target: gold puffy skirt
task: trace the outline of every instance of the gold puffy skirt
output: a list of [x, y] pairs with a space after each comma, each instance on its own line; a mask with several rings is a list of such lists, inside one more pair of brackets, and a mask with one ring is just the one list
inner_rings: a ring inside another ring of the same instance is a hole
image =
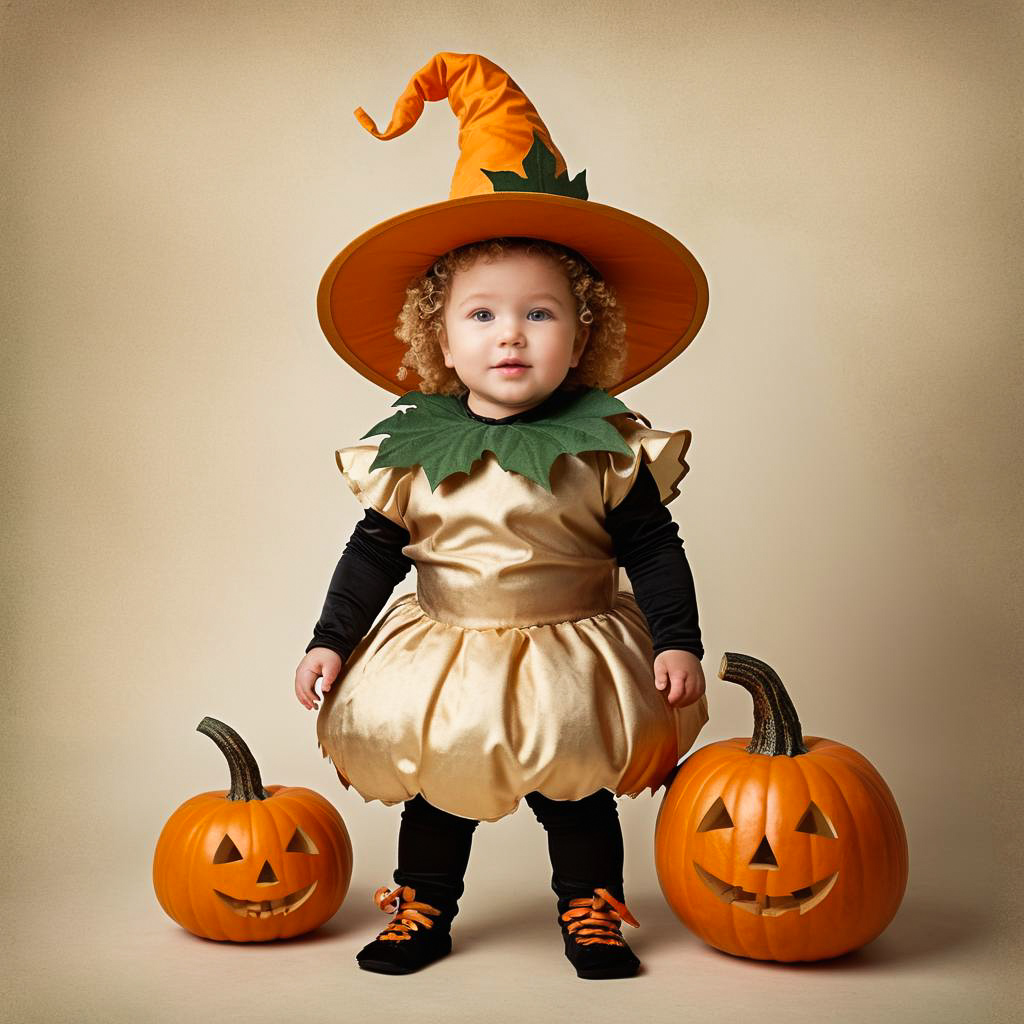
[[633, 798], [648, 787], [653, 793], [708, 720], [706, 696], [686, 708], [671, 708], [654, 684], [649, 632], [632, 593], [620, 590], [615, 607], [605, 613], [543, 626], [469, 629], [429, 619], [411, 592], [394, 601], [352, 654], [343, 681], [326, 695], [318, 720], [318, 736], [324, 756], [330, 754], [343, 784], [352, 786], [366, 799], [394, 805], [421, 793], [432, 804], [458, 816], [494, 821], [516, 810], [522, 795], [535, 790], [552, 799], [577, 799], [604, 787]]

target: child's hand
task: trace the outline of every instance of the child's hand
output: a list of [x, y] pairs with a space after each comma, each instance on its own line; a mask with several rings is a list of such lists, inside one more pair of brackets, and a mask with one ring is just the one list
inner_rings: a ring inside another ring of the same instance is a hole
[[340, 655], [330, 649], [315, 647], [308, 652], [297, 667], [295, 679], [295, 693], [300, 703], [308, 709], [317, 709], [315, 686], [317, 679], [322, 676], [323, 680], [322, 690], [325, 695], [331, 688], [341, 669], [343, 661]]
[[670, 706], [686, 706], [698, 700], [705, 693], [705, 680], [700, 660], [690, 652], [678, 650], [664, 650], [655, 657], [654, 663], [655, 685], [660, 690], [664, 690], [668, 687], [667, 699]]

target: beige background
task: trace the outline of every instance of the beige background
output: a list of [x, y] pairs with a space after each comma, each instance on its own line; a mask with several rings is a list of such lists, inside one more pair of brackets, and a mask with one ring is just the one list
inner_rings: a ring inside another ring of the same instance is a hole
[[[1021, 10], [1017, 4], [931, 3], [326, 3], [8, 3], [3, 6], [5, 510], [4, 866], [5, 1009], [15, 1021], [399, 1019], [681, 1020], [784, 1012], [789, 1021], [994, 1021], [1009, 1012], [1011, 963], [1019, 967], [1020, 593], [1020, 94]], [[704, 331], [679, 361], [623, 397], [659, 426], [692, 428], [691, 473], [673, 507], [698, 581], [712, 717], [701, 743], [750, 732], [749, 697], [714, 677], [723, 650], [751, 652], [776, 666], [794, 695], [805, 729], [858, 747], [885, 775], [902, 809], [911, 845], [911, 879], [901, 913], [878, 942], [837, 962], [793, 969], [723, 956], [685, 933], [663, 903], [651, 865], [656, 800], [623, 801], [628, 900], [644, 927], [629, 936], [647, 968], [640, 978], [593, 987], [577, 980], [561, 955], [543, 833], [528, 809], [479, 830], [452, 958], [411, 979], [360, 973], [352, 955], [386, 920], [368, 901], [393, 870], [398, 811], [344, 792], [316, 751], [313, 718], [294, 701], [291, 679], [358, 507], [335, 470], [332, 453], [386, 413], [391, 399], [339, 361], [318, 331], [313, 300], [322, 270], [350, 238], [390, 214], [447, 196], [457, 130], [446, 104], [432, 106], [409, 136], [383, 145], [364, 133], [349, 112], [360, 103], [382, 123], [412, 72], [442, 49], [483, 52], [510, 71], [536, 103], [574, 172], [585, 166], [593, 198], [650, 218], [682, 238], [708, 271], [712, 303]], [[162, 915], [149, 884], [151, 854], [162, 823], [186, 796], [228, 784], [221, 755], [194, 727], [207, 713], [232, 723], [252, 745], [268, 782], [311, 786], [330, 796], [345, 816], [357, 851], [351, 896], [332, 923], [309, 940], [254, 949], [194, 940]]]

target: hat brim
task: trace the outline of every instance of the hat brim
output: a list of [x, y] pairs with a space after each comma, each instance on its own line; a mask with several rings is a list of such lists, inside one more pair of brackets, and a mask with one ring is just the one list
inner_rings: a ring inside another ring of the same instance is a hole
[[398, 396], [415, 388], [395, 376], [407, 347], [393, 334], [408, 286], [442, 254], [464, 244], [500, 235], [537, 237], [566, 245], [584, 255], [615, 289], [627, 324], [627, 358], [621, 381], [607, 389], [613, 395], [646, 379], [681, 353], [700, 329], [707, 311], [709, 285], [694, 256], [671, 234], [640, 217], [594, 202], [539, 193], [503, 192], [463, 197], [413, 209], [379, 223], [352, 241], [330, 264], [320, 284], [317, 306], [321, 327], [334, 349], [358, 372]]

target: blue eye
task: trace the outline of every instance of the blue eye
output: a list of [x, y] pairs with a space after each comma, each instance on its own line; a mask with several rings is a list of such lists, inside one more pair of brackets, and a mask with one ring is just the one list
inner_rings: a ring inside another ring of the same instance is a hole
[[478, 318], [479, 314], [484, 313], [488, 318], [493, 316], [489, 310], [482, 309], [475, 311], [471, 314], [471, 318], [480, 322], [490, 322], [486, 320], [479, 320]]
[[531, 310], [530, 316], [532, 317], [534, 313], [538, 313], [542, 314], [544, 319], [552, 319], [551, 314], [547, 310], [541, 309]]

